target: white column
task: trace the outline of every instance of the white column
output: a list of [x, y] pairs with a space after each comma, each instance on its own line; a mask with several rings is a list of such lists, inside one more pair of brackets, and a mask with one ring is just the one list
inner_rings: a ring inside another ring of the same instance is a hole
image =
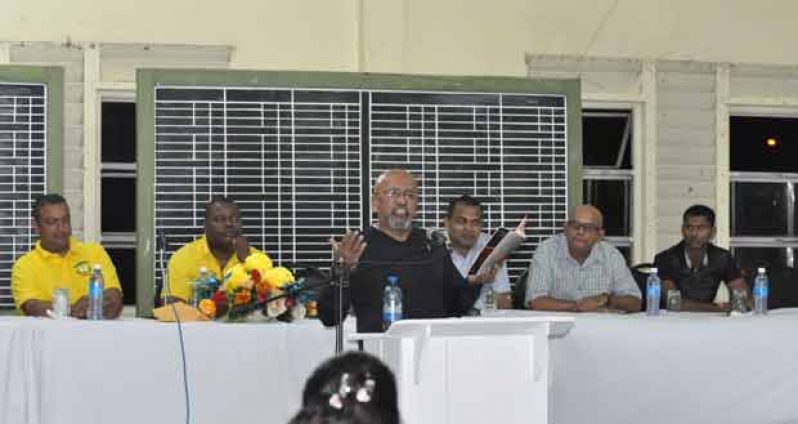
[[728, 101], [730, 93], [730, 69], [728, 64], [719, 64], [716, 69], [715, 127], [715, 155], [716, 159], [715, 188], [716, 233], [714, 243], [727, 249], [730, 244], [730, 216], [731, 212], [730, 195], [730, 154], [729, 113]]
[[[656, 65], [654, 61], [644, 61], [641, 70], [641, 91], [643, 99], [642, 111], [643, 133], [643, 140], [641, 152], [642, 158], [639, 177], [635, 179], [640, 182], [641, 193], [636, 192], [636, 198], [640, 199], [640, 210], [642, 214], [642, 232], [640, 242], [641, 246], [638, 254], [642, 255], [641, 259], [652, 260], [657, 250], [658, 217], [657, 210], [657, 149], [658, 137]], [[637, 163], [634, 167], [637, 171]]]
[[101, 188], [100, 179], [101, 175], [100, 158], [100, 133], [99, 129], [100, 123], [99, 99], [96, 88], [100, 78], [100, 56], [98, 47], [94, 45], [88, 45], [84, 48], [83, 113], [83, 172], [83, 237], [85, 241], [99, 242], [101, 238]]

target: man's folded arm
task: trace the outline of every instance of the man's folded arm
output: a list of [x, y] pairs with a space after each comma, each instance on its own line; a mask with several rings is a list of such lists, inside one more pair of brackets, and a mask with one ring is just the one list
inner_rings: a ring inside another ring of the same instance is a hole
[[617, 295], [610, 295], [608, 305], [610, 308], [628, 312], [640, 312], [642, 308], [642, 303], [641, 298], [633, 295], [623, 294], [619, 294]]
[[544, 295], [535, 298], [529, 301], [528, 304], [529, 308], [534, 310], [557, 311], [568, 311], [566, 312], [576, 311], [576, 302], [565, 300], [556, 299], [550, 296]]
[[109, 288], [104, 290], [103, 304], [103, 314], [105, 319], [115, 319], [120, 316], [123, 306], [123, 298], [122, 291], [117, 288]]

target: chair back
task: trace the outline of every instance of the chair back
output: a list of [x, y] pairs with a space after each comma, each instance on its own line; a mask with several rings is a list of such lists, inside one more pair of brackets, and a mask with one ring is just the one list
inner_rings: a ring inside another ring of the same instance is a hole
[[525, 301], [528, 275], [529, 269], [527, 268], [516, 278], [513, 286], [512, 297], [512, 303], [514, 309], [528, 309]]
[[[798, 269], [782, 266], [772, 266], [767, 268], [769, 283], [768, 309], [770, 309], [798, 307]], [[754, 280], [756, 277], [756, 268], [743, 269], [743, 276], [750, 289], [753, 288]]]

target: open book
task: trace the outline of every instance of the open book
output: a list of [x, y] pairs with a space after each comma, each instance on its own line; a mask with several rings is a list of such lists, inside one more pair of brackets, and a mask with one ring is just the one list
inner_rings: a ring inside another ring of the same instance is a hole
[[495, 231], [486, 245], [480, 252], [476, 260], [470, 269], [468, 275], [477, 275], [486, 271], [495, 265], [501, 263], [508, 258], [510, 254], [520, 246], [525, 237], [525, 224], [526, 218], [524, 218], [515, 230], [509, 231], [505, 228], [500, 228]]

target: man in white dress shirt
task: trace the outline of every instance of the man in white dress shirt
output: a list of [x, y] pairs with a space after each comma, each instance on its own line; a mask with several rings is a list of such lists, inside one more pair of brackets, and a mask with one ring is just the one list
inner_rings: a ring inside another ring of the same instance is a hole
[[482, 232], [482, 213], [480, 201], [468, 195], [464, 195], [450, 201], [443, 222], [446, 229], [451, 250], [451, 258], [461, 274], [470, 280], [475, 278], [484, 279], [480, 295], [474, 304], [473, 308], [481, 311], [484, 307], [487, 293], [491, 287], [495, 295], [498, 308], [507, 309], [512, 308], [511, 289], [507, 269], [504, 264], [478, 276], [474, 275], [469, 276], [468, 271], [476, 260], [480, 252], [490, 239], [488, 235]]

